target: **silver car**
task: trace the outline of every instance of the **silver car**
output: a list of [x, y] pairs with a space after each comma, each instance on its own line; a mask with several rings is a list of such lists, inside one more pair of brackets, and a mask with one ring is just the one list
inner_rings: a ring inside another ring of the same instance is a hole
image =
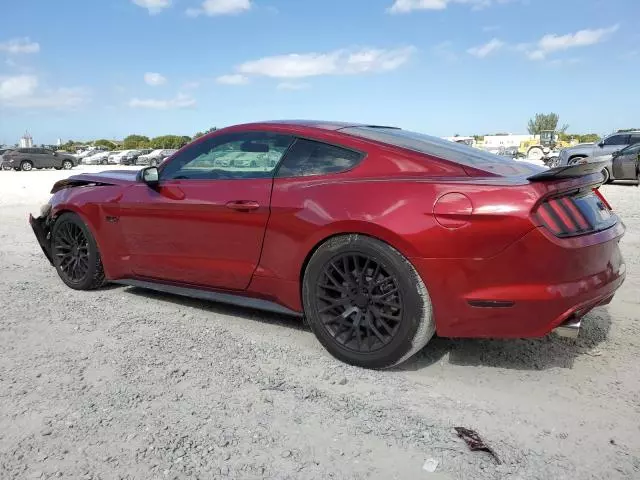
[[628, 146], [640, 143], [640, 131], [631, 131], [629, 132], [621, 132], [615, 133], [606, 137], [598, 143], [593, 143], [581, 144], [568, 148], [562, 150], [559, 155], [550, 166], [557, 167], [583, 163], [588, 163], [605, 161], [607, 162], [602, 172], [604, 177], [605, 183], [616, 179], [612, 164], [612, 157], [614, 153], [623, 149]]

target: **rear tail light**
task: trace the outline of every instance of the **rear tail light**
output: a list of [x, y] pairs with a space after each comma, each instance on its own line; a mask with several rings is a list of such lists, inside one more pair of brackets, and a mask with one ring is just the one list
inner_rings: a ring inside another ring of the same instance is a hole
[[542, 224], [558, 237], [569, 237], [591, 233], [611, 227], [617, 222], [616, 216], [612, 214], [610, 206], [598, 190], [584, 194], [571, 195], [550, 198], [541, 203], [535, 211], [535, 215]]

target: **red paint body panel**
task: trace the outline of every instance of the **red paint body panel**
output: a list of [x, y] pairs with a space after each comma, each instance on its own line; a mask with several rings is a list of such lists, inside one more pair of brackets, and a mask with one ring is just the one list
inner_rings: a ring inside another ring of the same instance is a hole
[[[320, 243], [334, 235], [357, 233], [379, 238], [405, 255], [419, 272], [430, 294], [438, 333], [447, 337], [525, 337], [545, 335], [574, 312], [582, 313], [600, 303], [607, 302], [624, 279], [624, 264], [617, 244], [625, 229], [620, 221], [605, 231], [569, 238], [556, 238], [533, 213], [543, 199], [599, 183], [597, 176], [533, 183], [517, 177], [503, 177], [434, 157], [340, 133], [341, 126], [266, 123], [237, 126], [215, 132], [209, 136], [248, 130], [274, 131], [348, 147], [366, 153], [364, 160], [349, 172], [321, 176], [246, 180], [172, 180], [153, 190], [130, 174], [112, 173], [71, 177], [76, 182], [98, 182], [109, 185], [62, 188], [52, 199], [54, 214], [67, 210], [79, 213], [97, 238], [108, 279], [151, 278], [210, 289], [241, 292], [247, 295], [268, 299], [296, 311], [302, 311], [300, 283], [306, 261]], [[469, 306], [469, 300], [513, 302], [510, 308], [482, 308]], [[228, 202], [255, 203], [253, 210], [228, 208]]]

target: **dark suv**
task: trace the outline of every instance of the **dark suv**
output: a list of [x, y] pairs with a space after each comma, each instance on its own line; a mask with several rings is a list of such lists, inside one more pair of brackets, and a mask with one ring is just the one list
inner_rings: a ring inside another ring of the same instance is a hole
[[43, 168], [70, 169], [78, 165], [78, 160], [71, 154], [60, 152], [55, 152], [49, 149], [32, 147], [33, 148], [19, 148], [6, 152], [3, 156], [3, 168], [12, 168], [16, 170], [30, 171], [34, 168], [40, 169]]

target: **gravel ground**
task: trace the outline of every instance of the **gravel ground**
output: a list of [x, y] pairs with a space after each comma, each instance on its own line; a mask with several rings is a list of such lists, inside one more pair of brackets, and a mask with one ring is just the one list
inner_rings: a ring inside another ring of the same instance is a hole
[[[640, 371], [637, 365], [639, 340], [640, 189], [627, 185], [612, 185], [602, 188], [629, 228], [622, 245], [628, 268], [628, 279], [610, 306], [592, 311], [577, 342], [558, 338], [512, 341], [434, 339], [416, 358], [395, 371], [365, 371], [333, 361], [299, 320], [123, 287], [109, 287], [95, 292], [77, 292], [65, 287], [45, 260], [26, 221], [27, 212], [38, 210], [54, 180], [68, 175], [66, 171], [0, 172], [0, 299], [0, 478], [116, 478], [441, 479], [602, 479], [640, 478]], [[476, 429], [503, 461], [499, 466], [487, 452], [470, 452], [453, 430], [454, 425]], [[422, 469], [427, 458], [439, 462], [435, 474]]]

